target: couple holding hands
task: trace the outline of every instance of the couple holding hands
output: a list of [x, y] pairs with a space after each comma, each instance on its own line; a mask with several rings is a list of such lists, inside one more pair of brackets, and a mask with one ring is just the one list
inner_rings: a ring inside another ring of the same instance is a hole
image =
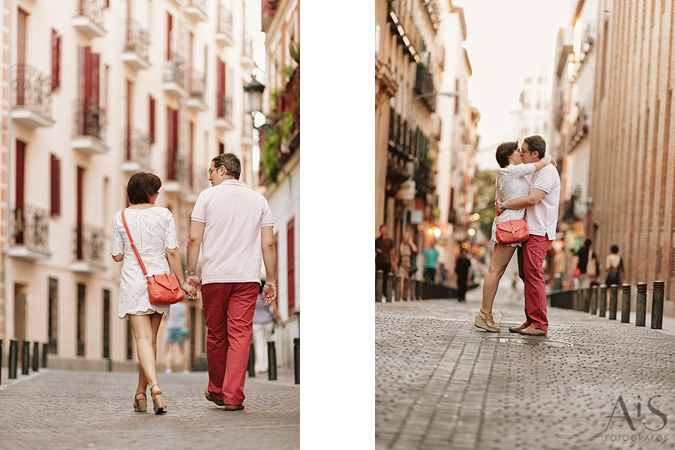
[[[496, 158], [500, 168], [497, 173], [497, 192], [496, 196], [497, 214], [493, 223], [491, 240], [495, 243], [488, 273], [484, 281], [482, 305], [475, 318], [475, 326], [491, 332], [500, 332], [500, 327], [495, 323], [492, 313], [492, 307], [500, 280], [513, 254], [517, 250], [519, 276], [524, 282], [525, 310], [526, 319], [522, 325], [509, 328], [510, 332], [536, 336], [546, 335], [548, 328], [545, 282], [543, 271], [543, 263], [551, 243], [555, 239], [560, 195], [560, 179], [555, 162], [551, 156], [546, 156], [546, 143], [541, 136], [536, 135], [525, 138], [521, 146], [516, 141], [501, 143], [496, 150]], [[495, 235], [497, 222], [526, 218], [530, 238], [521, 243], [506, 245], [498, 243]]]

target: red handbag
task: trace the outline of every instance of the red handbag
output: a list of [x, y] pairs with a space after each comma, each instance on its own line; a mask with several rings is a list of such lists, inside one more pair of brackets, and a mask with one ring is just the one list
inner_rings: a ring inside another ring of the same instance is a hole
[[[503, 245], [507, 245], [524, 242], [529, 239], [529, 232], [526, 219], [527, 212], [526, 210], [524, 219], [515, 219], [496, 223], [495, 237], [498, 243]], [[498, 187], [498, 177], [497, 179], [497, 189], [495, 199], [495, 221], [498, 217], [497, 197]]]
[[147, 282], [149, 299], [151, 304], [160, 305], [169, 305], [174, 304], [182, 300], [184, 296], [177, 278], [175, 275], [165, 273], [148, 276], [146, 268], [130, 234], [123, 209], [121, 213], [123, 223], [133, 249], [135, 253]]

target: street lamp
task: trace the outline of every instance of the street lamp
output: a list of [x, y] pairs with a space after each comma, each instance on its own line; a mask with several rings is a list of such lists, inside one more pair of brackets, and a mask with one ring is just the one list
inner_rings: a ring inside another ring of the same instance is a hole
[[243, 87], [246, 97], [248, 108], [248, 113], [258, 112], [262, 112], [262, 101], [263, 93], [265, 86], [256, 79], [255, 75], [253, 75], [252, 80]]

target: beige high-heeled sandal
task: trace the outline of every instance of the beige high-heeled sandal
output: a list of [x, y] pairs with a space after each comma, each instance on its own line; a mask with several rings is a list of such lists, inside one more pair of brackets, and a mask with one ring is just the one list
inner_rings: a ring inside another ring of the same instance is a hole
[[[153, 407], [155, 414], [163, 414], [167, 412], [167, 406], [165, 402], [161, 393], [161, 388], [156, 384], [150, 387], [150, 389], [153, 402]], [[153, 390], [156, 386], [160, 392], [159, 394], [154, 394]]]
[[479, 311], [476, 315], [475, 320], [475, 326], [486, 330], [492, 332], [500, 332], [500, 327], [496, 324], [494, 320], [491, 311], [489, 314], [481, 309]]
[[[145, 393], [143, 392], [137, 391], [139, 392], [136, 392], [134, 401], [133, 405], [135, 413], [136, 412], [146, 412], [147, 410], [147, 397]], [[141, 395], [144, 397], [141, 399], [137, 398]]]

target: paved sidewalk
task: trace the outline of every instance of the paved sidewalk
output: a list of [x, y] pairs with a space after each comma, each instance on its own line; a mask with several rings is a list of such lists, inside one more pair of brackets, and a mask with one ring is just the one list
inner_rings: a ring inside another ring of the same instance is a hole
[[499, 333], [489, 333], [474, 327], [473, 321], [481, 300], [480, 288], [472, 290], [463, 304], [453, 300], [430, 300], [376, 304], [376, 449], [492, 449], [515, 448], [560, 449], [658, 449], [675, 448], [675, 337], [667, 331], [653, 330], [572, 310], [549, 308], [549, 334], [543, 337], [528, 337], [508, 332], [508, 327], [524, 322], [523, 300], [509, 300], [508, 285], [498, 291], [494, 309], [495, 320], [503, 327]]
[[8, 380], [5, 367], [0, 390], [0, 449], [156, 449], [169, 448], [202, 449], [229, 448], [258, 450], [270, 448], [281, 449], [298, 449], [300, 445], [300, 386], [294, 384], [293, 371], [279, 370], [277, 381], [269, 381], [266, 373], [246, 380], [245, 411], [228, 412], [205, 399], [203, 393], [208, 381], [207, 372], [159, 374], [159, 380], [168, 408], [168, 414], [157, 416], [152, 412], [152, 401], [148, 397], [148, 413], [135, 413], [132, 406], [137, 373], [64, 371], [44, 369], [26, 376], [19, 374], [17, 380]]

